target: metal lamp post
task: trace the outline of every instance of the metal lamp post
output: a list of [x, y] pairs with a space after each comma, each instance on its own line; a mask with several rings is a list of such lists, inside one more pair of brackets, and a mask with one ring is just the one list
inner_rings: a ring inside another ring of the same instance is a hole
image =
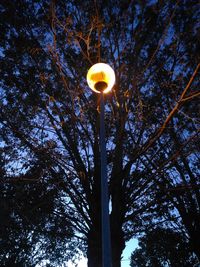
[[109, 215], [109, 197], [108, 188], [107, 173], [106, 166], [107, 168], [106, 152], [105, 133], [104, 110], [104, 94], [108, 93], [112, 88], [115, 82], [115, 74], [112, 68], [108, 65], [104, 63], [97, 63], [90, 68], [87, 74], [87, 81], [90, 88], [95, 92], [100, 94], [100, 142], [101, 164], [101, 212], [102, 234], [102, 259], [103, 267], [112, 267], [111, 246], [110, 224]]

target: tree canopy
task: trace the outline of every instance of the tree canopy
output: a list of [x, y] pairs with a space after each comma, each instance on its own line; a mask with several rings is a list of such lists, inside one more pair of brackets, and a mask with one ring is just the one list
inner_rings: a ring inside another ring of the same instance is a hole
[[116, 75], [116, 82], [111, 94], [106, 95], [106, 144], [108, 163], [107, 168], [109, 184], [110, 212], [113, 266], [118, 267], [126, 241], [152, 228], [157, 224], [170, 227], [179, 231], [186, 237], [194, 253], [200, 260], [200, 195], [199, 164], [199, 140], [198, 99], [200, 94], [197, 87], [199, 80], [199, 24], [200, 10], [196, 1], [118, 1], [42, 0], [2, 0], [0, 4], [0, 114], [1, 204], [0, 240], [2, 247], [0, 254], [0, 262], [6, 266], [9, 260], [17, 264], [23, 261], [26, 266], [33, 266], [45, 260], [52, 266], [58, 266], [77, 255], [79, 249], [88, 257], [88, 267], [101, 267], [100, 176], [99, 126], [99, 96], [91, 92], [86, 83], [86, 75], [89, 68], [97, 62], [104, 62], [112, 65]]
[[156, 228], [147, 233], [146, 235], [140, 238], [139, 243], [139, 247], [132, 253], [131, 258], [131, 262], [130, 267], [143, 267], [147, 266], [156, 267], [168, 266], [177, 267], [186, 266], [184, 267], [194, 266], [196, 260], [188, 243], [181, 234], [170, 229]]

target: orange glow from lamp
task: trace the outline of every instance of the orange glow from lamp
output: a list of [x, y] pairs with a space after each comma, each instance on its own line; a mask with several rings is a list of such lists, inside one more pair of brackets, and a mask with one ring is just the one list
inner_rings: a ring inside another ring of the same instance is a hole
[[87, 74], [87, 82], [89, 86], [94, 92], [98, 93], [102, 93], [106, 94], [107, 93], [111, 90], [115, 83], [115, 74], [113, 70], [108, 64], [102, 63], [97, 63], [90, 68]]

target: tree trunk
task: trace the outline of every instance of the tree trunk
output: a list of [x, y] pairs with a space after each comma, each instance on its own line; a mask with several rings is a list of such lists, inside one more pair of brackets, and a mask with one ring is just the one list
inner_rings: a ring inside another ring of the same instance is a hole
[[[94, 229], [90, 231], [88, 235], [88, 248], [87, 252], [88, 262], [88, 267], [102, 267], [102, 256], [101, 237], [101, 233], [98, 229]], [[125, 247], [125, 243], [122, 230], [119, 229], [118, 225], [114, 226], [114, 230], [112, 226], [112, 243], [111, 247], [112, 251], [112, 267], [120, 267], [121, 265], [121, 255]]]
[[125, 247], [125, 240], [124, 242], [122, 231], [117, 232], [119, 233], [114, 232], [116, 233], [113, 232], [112, 237], [112, 267], [121, 267], [121, 256], [123, 251]]
[[190, 240], [193, 250], [197, 257], [200, 262], [200, 238], [199, 240], [200, 235], [200, 231], [192, 231], [194, 232], [190, 232]]
[[199, 221], [200, 221], [197, 209], [195, 213], [193, 212], [187, 213], [183, 208], [178, 210], [182, 218], [183, 222], [184, 225], [187, 230], [190, 239], [190, 243], [194, 253], [195, 253], [199, 261], [200, 261], [200, 238], [199, 240], [200, 232]]
[[88, 267], [102, 267], [102, 256], [101, 239], [101, 235], [99, 229], [91, 229], [88, 235], [88, 246], [87, 253], [88, 263]]

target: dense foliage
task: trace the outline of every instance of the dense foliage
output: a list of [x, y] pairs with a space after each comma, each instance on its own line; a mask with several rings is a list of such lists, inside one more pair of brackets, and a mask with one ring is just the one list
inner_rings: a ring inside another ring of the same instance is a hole
[[193, 252], [200, 260], [200, 205], [198, 105], [199, 59], [198, 21], [200, 10], [196, 1], [100, 1], [62, 0], [58, 1], [42, 0], [2, 0], [0, 4], [0, 102], [1, 204], [0, 240], [1, 244], [0, 259], [1, 265], [18, 264], [33, 266], [46, 260], [52, 266], [58, 266], [77, 255], [79, 248], [88, 258], [88, 267], [101, 267], [100, 179], [99, 126], [99, 97], [91, 92], [86, 83], [86, 73], [90, 66], [97, 62], [107, 62], [114, 68], [116, 75], [116, 83], [111, 94], [106, 95], [106, 133], [108, 168], [113, 267], [118, 267], [126, 241], [153, 228], [155, 224], [176, 229], [186, 237]]
[[169, 229], [156, 228], [147, 233], [147, 234], [139, 239], [139, 247], [132, 254], [130, 267], [145, 267], [149, 266], [150, 267], [155, 266], [160, 267], [164, 266], [175, 267], [180, 267], [182, 266], [189, 267], [195, 266], [196, 260], [189, 245], [187, 240], [185, 240], [181, 234]]

